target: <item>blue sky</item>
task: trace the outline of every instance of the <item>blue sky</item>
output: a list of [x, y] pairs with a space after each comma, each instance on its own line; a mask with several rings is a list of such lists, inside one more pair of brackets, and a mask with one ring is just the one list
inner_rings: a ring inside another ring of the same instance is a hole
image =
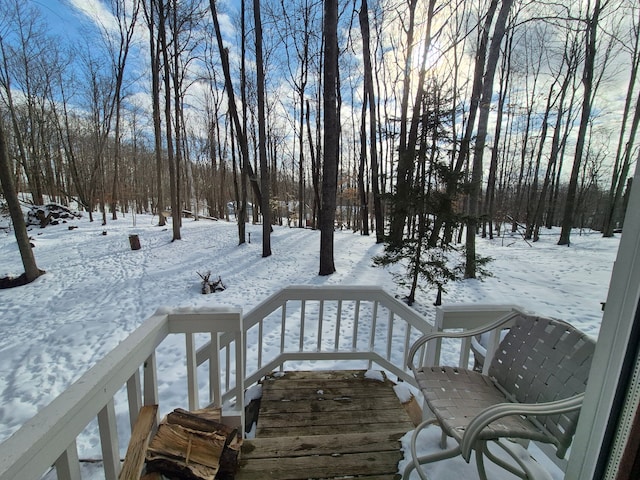
[[[86, 35], [88, 29], [94, 29], [95, 26], [86, 15], [82, 14], [73, 4], [79, 2], [73, 2], [69, 0], [30, 0], [29, 2], [41, 12], [52, 34], [58, 35], [65, 39], [72, 41], [77, 41]], [[96, 3], [92, 1], [84, 1], [85, 4]]]

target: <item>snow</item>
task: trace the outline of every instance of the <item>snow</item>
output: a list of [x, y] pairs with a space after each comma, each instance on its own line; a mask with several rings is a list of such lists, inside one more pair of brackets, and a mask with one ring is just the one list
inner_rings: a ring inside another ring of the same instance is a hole
[[412, 391], [406, 383], [399, 383], [393, 386], [394, 390], [399, 400], [402, 404], [408, 403], [414, 395]]
[[[287, 285], [380, 285], [398, 297], [408, 293], [393, 283], [391, 270], [373, 267], [371, 258], [384, 250], [374, 239], [347, 231], [335, 231], [335, 274], [325, 277], [318, 276], [319, 231], [274, 226], [272, 237], [272, 257], [261, 258], [262, 225], [246, 225], [252, 242], [238, 246], [235, 223], [184, 219], [181, 241], [171, 242], [171, 226], [156, 227], [157, 219], [147, 215], [127, 216], [103, 226], [84, 217], [44, 228], [31, 227], [30, 232], [37, 264], [48, 273], [27, 286], [0, 291], [0, 441], [7, 438], [155, 312], [186, 312], [209, 307], [240, 307], [245, 312]], [[495, 259], [488, 266], [494, 276], [481, 280], [469, 280], [448, 285], [443, 303], [496, 303], [517, 304], [530, 311], [567, 320], [592, 336], [597, 336], [619, 238], [604, 239], [597, 233], [574, 231], [571, 247], [557, 247], [558, 230], [553, 230], [532, 245], [517, 236], [478, 241], [478, 253]], [[170, 344], [163, 351], [165, 368], [159, 378], [160, 403], [174, 407], [174, 393], [186, 388], [184, 370], [177, 356], [178, 347]], [[0, 228], [0, 277], [22, 274], [23, 269], [13, 233]], [[79, 458], [97, 458], [101, 456], [95, 421], [78, 440]], [[227, 290], [202, 296], [199, 273], [211, 270], [212, 278], [221, 277]], [[435, 290], [419, 293], [414, 308], [433, 321]], [[127, 398], [123, 391], [116, 399], [116, 413], [123, 417]], [[127, 237], [131, 234], [139, 234], [142, 250], [131, 251]], [[443, 475], [429, 478], [452, 478], [452, 467], [447, 466]], [[444, 356], [456, 360], [456, 353], [445, 351]], [[502, 472], [490, 478], [512, 478]], [[462, 474], [476, 478], [465, 470]]]
[[385, 378], [383, 372], [376, 370], [367, 370], [363, 376], [367, 379], [372, 380], [380, 382], [384, 382]]
[[[459, 478], [474, 479], [478, 478], [474, 453], [468, 464], [459, 456], [443, 461], [431, 463], [425, 466], [424, 470], [429, 479], [442, 479]], [[440, 450], [441, 431], [433, 426], [419, 432], [416, 444], [418, 456], [435, 451]], [[530, 460], [527, 450], [517, 444], [510, 443], [509, 448], [513, 450], [521, 460], [527, 464], [534, 474], [536, 479], [543, 480], [558, 480], [563, 477], [551, 475], [542, 465]], [[518, 477], [507, 474], [499, 467], [488, 461], [484, 461], [488, 479], [509, 479]], [[401, 440], [406, 457], [399, 462], [399, 472], [403, 472], [408, 464], [408, 458], [411, 458], [409, 445], [414, 432], [407, 432]], [[497, 447], [489, 449], [501, 459], [508, 460], [509, 456]], [[419, 474], [414, 469], [409, 478], [411, 480], [419, 480]], [[447, 448], [453, 448], [456, 442], [450, 438], [447, 438]]]
[[244, 397], [244, 405], [245, 407], [249, 405], [251, 401], [257, 400], [262, 397], [262, 384], [255, 384], [246, 389]]

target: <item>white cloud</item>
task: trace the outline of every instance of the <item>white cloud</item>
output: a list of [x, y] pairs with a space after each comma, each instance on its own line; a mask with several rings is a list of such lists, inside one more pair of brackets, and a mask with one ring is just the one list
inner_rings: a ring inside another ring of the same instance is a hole
[[71, 6], [76, 10], [98, 25], [102, 28], [105, 28], [110, 31], [113, 29], [117, 29], [117, 21], [104, 3], [99, 0], [69, 0]]

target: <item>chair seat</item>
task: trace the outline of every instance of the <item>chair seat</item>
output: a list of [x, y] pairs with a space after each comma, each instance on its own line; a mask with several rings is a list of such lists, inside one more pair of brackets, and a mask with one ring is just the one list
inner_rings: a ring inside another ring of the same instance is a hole
[[[429, 407], [436, 417], [445, 433], [460, 442], [469, 423], [480, 413], [488, 407], [501, 403], [508, 403], [507, 397], [494, 385], [490, 378], [478, 372], [452, 367], [436, 366], [417, 369], [414, 373], [415, 378]], [[493, 422], [484, 429], [478, 438], [485, 440], [491, 440], [503, 437], [535, 440], [550, 443], [554, 443], [545, 432], [529, 421], [519, 415], [509, 415]]]

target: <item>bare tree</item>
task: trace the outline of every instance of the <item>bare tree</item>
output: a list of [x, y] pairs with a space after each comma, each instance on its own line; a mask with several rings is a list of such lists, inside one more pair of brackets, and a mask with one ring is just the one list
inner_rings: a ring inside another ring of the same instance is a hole
[[384, 223], [380, 190], [379, 165], [377, 142], [377, 123], [376, 102], [374, 88], [371, 56], [369, 19], [368, 14], [369, 10], [368, 5], [366, 0], [362, 0], [359, 16], [360, 27], [363, 43], [364, 79], [365, 98], [368, 102], [369, 112], [369, 143], [371, 167], [371, 179], [374, 207], [374, 212], [376, 231], [376, 243], [382, 243], [384, 240]]
[[156, 180], [157, 198], [155, 203], [157, 213], [159, 217], [159, 226], [163, 226], [167, 223], [164, 214], [164, 204], [162, 170], [162, 142], [161, 121], [160, 98], [160, 37], [158, 33], [158, 28], [156, 24], [159, 14], [159, 10], [158, 0], [144, 0], [142, 3], [145, 17], [149, 33], [151, 76], [152, 90], [151, 88], [152, 104], [152, 110], [154, 134], [154, 149], [156, 165]]
[[30, 283], [45, 272], [41, 270], [37, 267], [30, 243], [24, 219], [15, 187], [12, 179], [13, 175], [8, 152], [7, 143], [1, 119], [0, 121], [0, 184], [9, 208], [11, 218], [13, 223], [14, 231], [25, 271], [25, 283]]
[[[461, 173], [470, 156], [470, 147], [480, 100], [482, 94], [483, 78], [491, 27], [498, 4], [498, 0], [491, 0], [484, 18], [484, 22], [479, 34], [479, 40], [476, 52], [469, 105], [469, 111], [465, 130], [456, 153], [456, 159], [452, 163], [451, 174], [446, 184], [442, 211], [436, 216], [429, 241], [429, 246], [435, 247], [440, 239], [440, 233], [445, 224], [450, 225], [449, 216], [456, 195], [458, 190]], [[444, 243], [448, 243], [451, 232], [451, 227], [447, 226]]]
[[414, 42], [415, 15], [417, 0], [407, 0], [408, 6], [408, 24], [406, 28], [407, 42], [405, 73], [403, 83], [400, 118], [400, 135], [398, 148], [399, 154], [395, 191], [396, 201], [394, 201], [391, 217], [389, 237], [389, 242], [396, 245], [400, 244], [403, 236], [406, 219], [409, 210], [408, 203], [408, 187], [410, 183], [409, 173], [412, 167], [412, 153], [407, 145], [407, 136], [409, 117], [409, 101], [411, 82], [410, 72]]
[[271, 244], [270, 237], [271, 227], [269, 202], [270, 198], [269, 170], [267, 161], [266, 140], [265, 92], [264, 64], [262, 48], [262, 25], [260, 7], [260, 0], [253, 0], [253, 4], [255, 28], [256, 64], [257, 71], [258, 121], [259, 136], [258, 140], [259, 148], [259, 155], [261, 182], [261, 208], [263, 220], [262, 233], [263, 231], [262, 248], [262, 256], [267, 257], [271, 255]]
[[630, 12], [636, 16], [631, 16], [632, 24], [630, 31], [630, 57], [629, 79], [621, 125], [615, 157], [609, 194], [606, 198], [605, 215], [603, 226], [603, 237], [609, 237], [613, 236], [616, 220], [616, 211], [620, 206], [627, 177], [630, 167], [635, 138], [640, 120], [640, 93], [638, 93], [632, 123], [628, 133], [626, 131], [631, 108], [636, 80], [640, 66], [640, 8], [632, 3]]
[[587, 12], [585, 20], [586, 27], [585, 32], [585, 58], [582, 77], [583, 93], [582, 107], [579, 128], [576, 141], [576, 146], [570, 178], [561, 229], [561, 234], [557, 245], [570, 245], [570, 236], [573, 225], [577, 189], [581, 163], [583, 159], [586, 137], [590, 119], [593, 99], [594, 83], [593, 84], [597, 49], [597, 40], [598, 24], [603, 8], [608, 2], [603, 3], [599, 0], [595, 0], [593, 12]]
[[122, 0], [111, 0], [111, 7], [113, 15], [117, 22], [118, 31], [116, 35], [112, 35], [110, 30], [106, 26], [102, 25], [103, 30], [112, 64], [112, 68], [115, 79], [113, 103], [115, 112], [114, 141], [114, 166], [111, 195], [111, 211], [113, 220], [117, 220], [117, 205], [119, 197], [119, 190], [120, 177], [119, 172], [121, 160], [121, 135], [122, 93], [125, 69], [140, 6], [139, 0], [134, 0], [130, 11], [127, 6], [131, 4]]
[[236, 134], [242, 158], [242, 163], [247, 172], [254, 194], [260, 205], [262, 203], [261, 196], [260, 187], [249, 160], [250, 156], [246, 130], [240, 121], [240, 117], [237, 110], [233, 84], [230, 71], [229, 54], [223, 43], [222, 37], [215, 0], [210, 0], [210, 5], [212, 17], [214, 25], [216, 39], [222, 65], [225, 82], [225, 89], [227, 94], [229, 111], [233, 121], [235, 134]]
[[479, 106], [478, 124], [474, 149], [473, 164], [471, 180], [469, 191], [469, 214], [467, 223], [466, 242], [466, 249], [465, 278], [476, 278], [476, 257], [475, 240], [477, 228], [482, 175], [482, 163], [488, 125], [489, 113], [493, 91], [493, 82], [499, 59], [500, 51], [500, 46], [506, 30], [508, 16], [514, 0], [503, 0], [495, 24], [487, 59], [486, 69], [483, 76], [482, 85], [482, 95]]
[[324, 0], [324, 36], [325, 40], [324, 63], [324, 82], [323, 86], [324, 98], [324, 141], [322, 179], [322, 202], [320, 214], [320, 262], [319, 275], [330, 275], [336, 271], [334, 260], [334, 228], [336, 208], [337, 179], [338, 173], [339, 132], [337, 98], [338, 94], [338, 37], [337, 33], [338, 19], [338, 0]]
[[162, 58], [163, 68], [165, 103], [165, 131], [167, 146], [167, 155], [169, 166], [169, 174], [171, 205], [172, 229], [173, 234], [172, 241], [181, 240], [181, 234], [180, 230], [181, 222], [181, 210], [178, 195], [176, 159], [174, 153], [174, 142], [171, 111], [171, 86], [170, 63], [171, 57], [168, 47], [169, 43], [167, 39], [167, 27], [166, 23], [169, 12], [162, 4], [159, 9], [159, 22], [158, 26], [160, 51]]

